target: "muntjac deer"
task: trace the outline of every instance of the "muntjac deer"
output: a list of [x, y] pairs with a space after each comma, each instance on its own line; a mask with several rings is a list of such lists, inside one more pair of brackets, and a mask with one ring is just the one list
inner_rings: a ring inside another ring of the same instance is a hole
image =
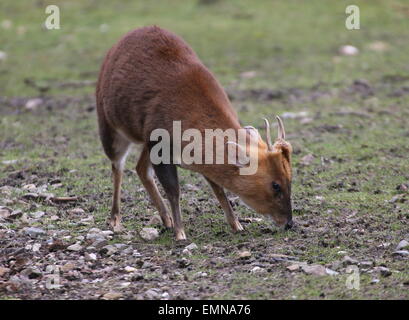
[[[115, 232], [121, 230], [120, 195], [122, 175], [127, 154], [131, 144], [139, 144], [143, 146], [136, 168], [137, 174], [158, 211], [165, 226], [174, 229], [176, 240], [186, 239], [182, 223], [179, 203], [180, 195], [176, 162], [154, 164], [150, 156], [151, 151], [157, 143], [150, 138], [153, 131], [159, 128], [172, 132], [174, 121], [180, 121], [183, 130], [194, 128], [203, 133], [206, 129], [246, 130], [247, 136], [244, 148], [248, 154], [249, 148], [249, 140], [255, 142], [257, 165], [257, 169], [253, 174], [247, 175], [240, 174], [240, 170], [243, 166], [238, 157], [236, 163], [210, 164], [193, 163], [188, 165], [181, 162], [180, 166], [202, 174], [209, 183], [225, 214], [226, 219], [234, 232], [243, 230], [225, 194], [224, 188], [239, 196], [247, 205], [259, 213], [270, 218], [279, 226], [287, 228], [292, 227], [291, 190], [291, 161], [292, 147], [285, 139], [284, 125], [278, 116], [278, 137], [273, 145], [271, 140], [269, 123], [266, 119], [266, 144], [253, 127], [242, 128], [225, 92], [219, 83], [184, 40], [172, 33], [156, 26], [135, 29], [127, 34], [109, 50], [101, 67], [96, 91], [97, 111], [100, 136], [104, 150], [112, 164], [114, 190], [112, 209], [109, 223]], [[154, 180], [154, 173], [163, 187], [170, 204], [171, 215], [159, 192]], [[228, 144], [226, 143], [222, 152], [226, 153]], [[238, 148], [244, 149], [242, 145], [236, 144]]]

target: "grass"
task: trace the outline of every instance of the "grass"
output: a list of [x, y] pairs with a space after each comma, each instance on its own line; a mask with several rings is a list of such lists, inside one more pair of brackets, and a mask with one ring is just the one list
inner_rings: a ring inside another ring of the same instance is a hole
[[[195, 1], [69, 1], [55, 0], [61, 11], [61, 30], [46, 30], [43, 26], [47, 1], [27, 3], [2, 0], [0, 8], [0, 51], [7, 53], [7, 59], [0, 62], [0, 98], [35, 97], [40, 95], [36, 89], [27, 85], [24, 79], [30, 79], [40, 86], [49, 87], [44, 95], [52, 107], [29, 111], [24, 109], [24, 98], [12, 105], [0, 103], [0, 161], [18, 159], [17, 163], [0, 167], [0, 183], [19, 187], [34, 180], [37, 185], [58, 177], [64, 185], [51, 191], [58, 195], [72, 194], [82, 197], [81, 207], [94, 215], [96, 226], [103, 226], [110, 207], [111, 197], [110, 167], [98, 140], [92, 94], [93, 85], [70, 90], [57, 87], [66, 81], [95, 80], [105, 52], [123, 34], [133, 28], [156, 23], [183, 36], [226, 88], [237, 90], [255, 89], [284, 90], [284, 98], [265, 101], [248, 97], [232, 101], [243, 123], [261, 127], [261, 119], [285, 112], [307, 111], [312, 122], [303, 124], [297, 119], [284, 119], [289, 138], [294, 147], [294, 176], [293, 197], [296, 220], [310, 223], [307, 233], [271, 233], [266, 222], [249, 224], [245, 234], [232, 235], [208, 187], [198, 175], [180, 170], [182, 187], [187, 183], [199, 186], [199, 192], [183, 187], [183, 216], [189, 238], [200, 246], [210, 245], [231, 248], [231, 257], [241, 246], [248, 246], [255, 252], [295, 253], [299, 259], [313, 263], [328, 264], [338, 259], [337, 252], [343, 250], [361, 260], [372, 259], [400, 272], [382, 280], [382, 285], [370, 284], [371, 275], [363, 274], [360, 291], [348, 291], [343, 284], [345, 275], [329, 278], [316, 278], [300, 273], [290, 277], [285, 268], [276, 268], [266, 275], [251, 274], [239, 268], [227, 286], [203, 296], [207, 298], [258, 298], [319, 299], [408, 298], [404, 283], [408, 282], [407, 261], [392, 259], [389, 251], [378, 246], [386, 241], [395, 245], [407, 236], [409, 212], [408, 202], [390, 203], [393, 197], [401, 194], [395, 187], [409, 181], [409, 142], [408, 119], [409, 94], [393, 94], [409, 85], [409, 75], [407, 30], [409, 30], [408, 7], [405, 1], [355, 0], [361, 11], [361, 30], [349, 31], [344, 27], [346, 2], [340, 1], [219, 1], [211, 6]], [[154, 212], [134, 171], [136, 157], [135, 152], [129, 157], [124, 182], [123, 210], [126, 229], [139, 230]], [[55, 209], [43, 204], [34, 207], [16, 201], [13, 209], [55, 211], [61, 219], [51, 223], [76, 235], [87, 228], [66, 215], [69, 206]], [[166, 250], [174, 246], [172, 233], [166, 232], [153, 243], [155, 250]], [[359, 47], [360, 53], [354, 57], [338, 56], [337, 49], [346, 43]], [[373, 92], [367, 95], [352, 84], [363, 78]], [[369, 45], [376, 41], [387, 43], [387, 50], [380, 52], [370, 50]], [[258, 216], [241, 205], [234, 208], [240, 216]], [[194, 256], [194, 262], [205, 264], [211, 254]], [[312, 153], [316, 159], [306, 167], [301, 158]], [[213, 276], [218, 270], [206, 265], [200, 269]], [[250, 79], [240, 75], [248, 71], [256, 71], [256, 76]], [[22, 193], [17, 189], [6, 198], [19, 198]], [[23, 178], [13, 178], [13, 172], [28, 172]], [[12, 22], [10, 28], [4, 28], [4, 20]], [[233, 273], [236, 266], [230, 265], [225, 268]], [[18, 230], [19, 224], [9, 225]]]

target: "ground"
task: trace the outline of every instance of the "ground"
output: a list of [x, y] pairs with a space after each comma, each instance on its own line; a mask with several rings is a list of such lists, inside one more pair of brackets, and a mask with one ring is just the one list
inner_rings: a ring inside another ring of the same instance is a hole
[[[0, 122], [0, 299], [409, 299], [408, 247], [403, 240], [409, 240], [409, 128], [409, 75], [407, 31], [409, 27], [409, 7], [406, 1], [355, 1], [361, 12], [361, 30], [346, 30], [345, 2], [339, 1], [203, 1], [141, 2], [135, 1], [54, 1], [61, 9], [61, 30], [48, 30], [43, 27], [46, 1], [36, 1], [29, 5], [17, 1], [3, 0], [0, 6]], [[285, 123], [288, 139], [293, 144], [293, 201], [295, 228], [282, 232], [245, 207], [233, 194], [229, 197], [246, 231], [233, 235], [205, 180], [193, 172], [179, 170], [182, 188], [182, 215], [189, 241], [176, 243], [172, 234], [158, 225], [157, 215], [135, 173], [137, 149], [128, 157], [121, 200], [126, 232], [117, 236], [108, 231], [106, 220], [110, 210], [112, 190], [110, 164], [102, 150], [97, 133], [94, 94], [94, 85], [104, 54], [121, 35], [132, 28], [155, 24], [174, 31], [186, 39], [226, 89], [243, 124], [258, 127], [263, 136], [262, 119], [281, 115]], [[160, 237], [146, 242], [139, 235], [144, 227], [157, 228]], [[358, 54], [350, 56], [338, 52], [343, 44], [358, 47]]]

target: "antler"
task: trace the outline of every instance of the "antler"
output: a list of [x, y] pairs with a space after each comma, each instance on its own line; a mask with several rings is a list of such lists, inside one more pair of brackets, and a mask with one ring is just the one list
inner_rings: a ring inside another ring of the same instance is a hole
[[273, 151], [273, 146], [271, 140], [270, 125], [268, 120], [264, 118], [265, 124], [266, 134], [266, 138], [268, 149], [268, 151]]
[[283, 123], [280, 117], [278, 116], [276, 116], [276, 118], [278, 122], [278, 139], [282, 139], [285, 140], [285, 131]]

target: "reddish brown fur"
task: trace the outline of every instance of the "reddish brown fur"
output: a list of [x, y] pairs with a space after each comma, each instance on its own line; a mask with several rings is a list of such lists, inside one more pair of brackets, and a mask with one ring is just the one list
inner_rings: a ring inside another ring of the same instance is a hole
[[[119, 162], [126, 147], [130, 142], [143, 144], [145, 154], [151, 133], [154, 129], [162, 128], [172, 132], [173, 121], [180, 120], [182, 124], [182, 131], [192, 127], [201, 130], [218, 128], [224, 130], [231, 128], [237, 130], [241, 128], [237, 115], [222, 87], [189, 46], [179, 36], [155, 26], [132, 30], [110, 49], [102, 65], [96, 91], [98, 119], [102, 144], [107, 155], [113, 163], [114, 181], [120, 182]], [[290, 193], [291, 173], [291, 146], [276, 142], [274, 152], [268, 151], [266, 145], [260, 138], [258, 142], [259, 150], [259, 168], [256, 174], [251, 176], [241, 176], [235, 165], [191, 165], [186, 168], [202, 174], [208, 179], [225, 212], [228, 220], [234, 230], [242, 230], [241, 226], [224, 201], [222, 188], [226, 188], [239, 195], [243, 200], [260, 213], [271, 216], [280, 226], [291, 219]], [[165, 225], [172, 226], [172, 222], [166, 216], [166, 211], [148, 175], [149, 163], [138, 163], [139, 169], [138, 173], [162, 216]], [[111, 224], [115, 229], [119, 222], [119, 200], [114, 200]], [[283, 191], [280, 196], [275, 195], [271, 187], [272, 180], [279, 183]], [[119, 195], [116, 187], [114, 194]]]

